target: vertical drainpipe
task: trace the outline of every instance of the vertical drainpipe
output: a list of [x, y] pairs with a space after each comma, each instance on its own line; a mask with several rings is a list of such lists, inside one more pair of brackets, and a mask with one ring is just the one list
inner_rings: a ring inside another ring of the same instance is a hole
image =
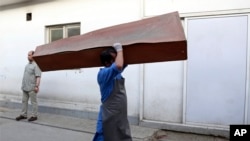
[[[140, 126], [140, 122], [143, 121], [144, 103], [144, 75], [145, 77], [144, 73], [145, 69], [144, 71], [144, 64], [140, 64], [139, 67], [139, 124]], [[144, 0], [140, 0], [140, 19], [143, 19], [145, 16], [145, 2]]]
[[144, 75], [145, 77], [144, 73], [145, 69], [144, 71], [144, 64], [140, 64], [139, 67], [139, 125], [141, 121], [143, 121], [144, 116], [143, 118], [144, 112], [143, 114], [144, 110]]
[[[246, 124], [250, 124], [250, 121], [248, 121], [248, 115], [250, 115], [250, 113], [248, 113], [250, 110], [249, 111], [250, 101], [249, 103], [250, 95], [250, 38], [249, 40], [250, 36], [250, 22], [248, 22], [248, 40], [247, 47], [248, 45], [247, 52], [247, 65], [246, 70], [247, 68], [246, 72], [247, 70], [246, 79], [246, 91], [245, 106], [245, 118], [244, 123]], [[247, 15], [248, 17], [249, 20], [250, 14]]]
[[[183, 109], [182, 116], [182, 123], [185, 124], [186, 122], [186, 113], [187, 97], [187, 61], [188, 60], [184, 61], [183, 66], [183, 107], [182, 111]], [[187, 40], [187, 31], [188, 23], [187, 25], [188, 19], [185, 18], [182, 25], [183, 25], [186, 38]]]

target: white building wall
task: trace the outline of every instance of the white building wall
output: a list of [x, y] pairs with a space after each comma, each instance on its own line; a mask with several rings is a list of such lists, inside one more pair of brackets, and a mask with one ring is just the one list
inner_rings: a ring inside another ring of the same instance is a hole
[[[45, 26], [78, 22], [81, 22], [81, 34], [98, 29], [110, 26], [142, 19], [148, 17], [166, 13], [174, 11], [178, 11], [183, 18], [201, 15], [215, 15], [237, 13], [250, 13], [250, 0], [213, 0], [191, 0], [187, 1], [181, 0], [101, 0], [53, 0], [49, 1], [35, 0], [36, 1], [0, 7], [0, 96], [0, 100], [20, 103], [22, 93], [20, 89], [24, 67], [27, 62], [27, 51], [36, 49], [35, 47], [46, 43]], [[130, 117], [150, 120], [164, 122], [183, 123], [184, 116], [185, 100], [184, 90], [185, 86], [185, 61], [177, 61], [177, 62], [140, 65], [132, 65], [128, 67], [124, 73], [126, 79], [126, 83], [128, 98], [128, 113]], [[46, 106], [91, 112], [98, 112], [100, 103], [100, 98], [99, 89], [96, 80], [96, 74], [100, 68], [91, 68], [87, 69], [79, 69], [49, 72], [43, 72], [40, 89], [38, 97], [40, 106]], [[159, 75], [153, 75], [156, 73], [165, 73], [157, 69], [157, 66], [171, 74], [163, 74], [164, 79], [160, 79]], [[32, 13], [32, 21], [26, 21], [26, 13]], [[165, 96], [165, 92], [171, 92], [172, 95]], [[162, 84], [157, 87], [156, 83]], [[158, 96], [152, 93], [158, 93]], [[160, 97], [160, 101], [156, 100]], [[163, 103], [164, 107], [159, 103]], [[164, 98], [167, 102], [165, 104]]]
[[[45, 44], [45, 26], [50, 25], [80, 22], [81, 24], [81, 34], [105, 27], [141, 19], [140, 12], [141, 2], [130, 0], [118, 2], [114, 0], [104, 1], [100, 1], [65, 0], [55, 1], [42, 3], [38, 2], [18, 5], [6, 9], [1, 12], [1, 19], [7, 19], [5, 20], [1, 20], [1, 33], [7, 33], [7, 36], [1, 37], [1, 44], [2, 48], [1, 55], [1, 65], [1, 79], [3, 83], [1, 86], [1, 93], [9, 95], [20, 96], [15, 100], [20, 102], [21, 94], [21, 81], [24, 67], [27, 62], [27, 51], [34, 50], [37, 45]], [[88, 69], [82, 69], [62, 71], [50, 72], [43, 73], [41, 83], [40, 90], [38, 98], [42, 101], [39, 105], [48, 105], [53, 106], [53, 102], [55, 106], [63, 108], [72, 107], [72, 109], [87, 110], [98, 112], [99, 108], [100, 100], [99, 88], [97, 84], [96, 77], [99, 68], [92, 68]], [[138, 89], [137, 87], [139, 78], [136, 72], [138, 72], [137, 66], [131, 66], [130, 69], [134, 72], [130, 74], [134, 80], [127, 80], [127, 85], [134, 84], [132, 88], [128, 90], [130, 99], [129, 107], [131, 116], [138, 116]], [[32, 13], [32, 21], [28, 22], [26, 20], [26, 13], [30, 13]], [[8, 66], [10, 60], [13, 64]], [[9, 18], [10, 16], [16, 18]]]

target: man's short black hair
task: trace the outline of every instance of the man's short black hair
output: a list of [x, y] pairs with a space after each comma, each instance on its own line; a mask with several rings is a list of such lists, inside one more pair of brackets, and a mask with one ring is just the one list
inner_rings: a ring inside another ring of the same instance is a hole
[[102, 65], [106, 66], [106, 64], [111, 64], [114, 58], [113, 57], [111, 54], [114, 53], [112, 54], [117, 54], [116, 50], [112, 47], [111, 47], [109, 48], [108, 48], [105, 50], [100, 54], [100, 58]]

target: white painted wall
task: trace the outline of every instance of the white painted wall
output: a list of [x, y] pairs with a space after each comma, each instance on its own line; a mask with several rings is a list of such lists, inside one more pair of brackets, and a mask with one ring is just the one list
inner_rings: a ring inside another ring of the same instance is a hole
[[143, 106], [145, 110], [143, 111], [144, 119], [156, 121], [172, 122], [177, 123], [182, 123], [183, 97], [183, 84], [184, 78], [183, 74], [184, 68], [183, 70], [184, 65], [183, 61], [176, 61], [178, 62], [157, 63], [149, 64], [145, 65], [145, 72], [144, 79], [145, 83], [144, 88], [144, 100], [143, 98], [144, 104]]
[[[24, 67], [27, 62], [27, 51], [34, 50], [36, 46], [45, 44], [45, 26], [49, 25], [70, 23], [77, 22], [81, 22], [81, 34], [98, 29], [114, 25], [142, 19], [146, 17], [177, 11], [182, 15], [197, 15], [205, 13], [218, 14], [226, 11], [227, 14], [233, 13], [250, 11], [250, 0], [202, 0], [191, 0], [187, 1], [179, 0], [99, 0], [54, 0], [48, 1], [36, 0], [32, 2], [4, 7], [0, 7], [0, 95], [0, 99], [20, 102], [22, 93], [20, 89]], [[184, 76], [185, 70], [183, 65], [184, 61], [177, 62], [140, 65], [132, 65], [128, 67], [124, 73], [126, 79], [126, 83], [128, 98], [128, 115], [134, 117], [138, 117], [143, 112], [143, 118], [159, 121], [179, 123], [183, 123], [183, 107], [185, 107], [183, 89], [185, 82]], [[100, 104], [100, 98], [99, 89], [96, 80], [96, 74], [100, 68], [90, 68], [88, 69], [79, 69], [63, 71], [47, 72], [43, 73], [39, 95], [40, 105], [80, 110], [97, 112]], [[32, 12], [32, 21], [26, 22], [26, 13]], [[153, 74], [166, 72], [172, 74], [166, 74], [160, 75], [165, 78], [159, 79], [159, 75]], [[161, 66], [161, 71], [156, 68]], [[173, 106], [170, 109], [169, 105]], [[162, 102], [165, 106], [161, 105]]]
[[234, 10], [242, 11], [244, 9], [249, 9], [250, 5], [250, 2], [247, 0], [199, 0], [187, 0], [189, 1], [181, 0], [143, 0], [144, 2], [144, 10], [145, 16], [149, 16], [161, 14], [170, 12], [171, 11], [178, 11], [181, 13], [196, 13], [214, 11]]
[[[118, 2], [114, 0], [104, 1], [100, 1], [64, 0], [60, 1], [56, 1], [41, 3], [31, 3], [27, 6], [23, 6], [12, 9], [1, 11], [1, 19], [7, 19], [5, 20], [1, 20], [1, 33], [7, 33], [7, 36], [1, 37], [1, 44], [2, 48], [1, 55], [1, 93], [10, 95], [21, 95], [21, 81], [24, 67], [27, 62], [27, 51], [34, 49], [37, 46], [45, 43], [45, 26], [48, 25], [61, 24], [77, 22], [81, 23], [81, 34], [105, 27], [132, 21], [140, 19], [140, 1], [127, 0]], [[72, 108], [77, 109], [90, 109], [84, 105], [87, 103], [93, 107], [94, 111], [98, 111], [100, 100], [99, 88], [96, 81], [96, 76], [99, 68], [92, 68], [88, 69], [82, 69], [62, 71], [50, 72], [43, 73], [41, 83], [39, 97], [43, 101], [47, 99], [54, 103], [69, 103], [65, 105], [59, 104], [59, 107], [67, 108], [70, 104], [78, 103]], [[127, 85], [131, 87], [128, 91], [130, 100], [129, 105], [129, 114], [132, 116], [138, 116], [138, 83], [138, 71], [137, 66], [130, 66], [127, 71], [130, 72], [130, 76], [134, 79], [130, 80], [126, 80]], [[32, 12], [32, 21], [26, 23], [26, 13]], [[8, 64], [12, 62], [12, 66]], [[9, 18], [10, 16], [16, 18]], [[47, 105], [49, 103], [43, 102]]]

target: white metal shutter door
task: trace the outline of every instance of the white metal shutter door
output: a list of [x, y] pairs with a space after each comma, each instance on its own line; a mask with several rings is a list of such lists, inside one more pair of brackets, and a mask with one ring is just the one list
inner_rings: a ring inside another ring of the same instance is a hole
[[237, 124], [243, 124], [244, 120], [246, 88], [247, 54], [247, 43], [248, 39], [247, 34], [247, 16], [231, 16], [229, 17], [221, 17], [193, 19], [188, 20], [187, 32], [188, 44], [187, 78], [186, 122], [190, 123], [222, 125]]

